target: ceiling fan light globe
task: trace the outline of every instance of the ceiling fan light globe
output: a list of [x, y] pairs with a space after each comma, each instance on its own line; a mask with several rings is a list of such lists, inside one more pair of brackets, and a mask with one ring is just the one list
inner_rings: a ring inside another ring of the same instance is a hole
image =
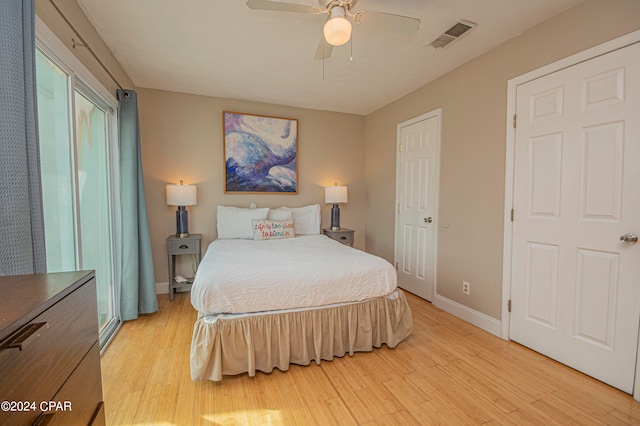
[[325, 23], [323, 30], [324, 36], [328, 43], [334, 46], [339, 46], [345, 44], [350, 39], [352, 28], [351, 23], [346, 18], [339, 16], [334, 16]]

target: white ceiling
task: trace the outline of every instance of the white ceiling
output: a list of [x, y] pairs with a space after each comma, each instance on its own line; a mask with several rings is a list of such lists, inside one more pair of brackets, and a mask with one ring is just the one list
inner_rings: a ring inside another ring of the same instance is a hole
[[[420, 30], [410, 37], [356, 24], [353, 30], [353, 61], [350, 61], [351, 44], [333, 48], [333, 55], [323, 62], [313, 59], [326, 15], [250, 10], [242, 0], [77, 0], [136, 86], [188, 93], [366, 115], [414, 90], [535, 25], [584, 0], [359, 0], [352, 10], [373, 10], [414, 17], [421, 19]], [[475, 22], [478, 26], [444, 49], [434, 49], [428, 44], [459, 19]], [[287, 0], [291, 3], [318, 6], [318, 0]]]

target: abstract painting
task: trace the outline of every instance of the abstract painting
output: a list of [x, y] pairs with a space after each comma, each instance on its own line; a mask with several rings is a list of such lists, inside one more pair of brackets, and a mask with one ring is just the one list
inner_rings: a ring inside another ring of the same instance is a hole
[[297, 120], [223, 111], [224, 135], [225, 178], [225, 193], [297, 193]]

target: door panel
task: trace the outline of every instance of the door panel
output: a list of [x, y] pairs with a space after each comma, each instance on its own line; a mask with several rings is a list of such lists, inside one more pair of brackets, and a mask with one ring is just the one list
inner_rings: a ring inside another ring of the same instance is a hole
[[530, 173], [529, 180], [531, 184], [529, 191], [530, 195], [529, 206], [529, 216], [534, 217], [552, 219], [559, 219], [562, 165], [561, 159], [562, 155], [562, 134], [557, 133], [549, 135], [545, 135], [531, 138], [529, 142], [530, 159], [529, 170]]
[[613, 351], [613, 335], [615, 324], [616, 296], [618, 292], [618, 281], [619, 255], [595, 250], [578, 249], [578, 278], [576, 294], [576, 336], [601, 346]]
[[36, 55], [40, 160], [44, 216], [47, 271], [54, 272], [75, 270], [77, 257], [76, 244], [76, 216], [73, 192], [74, 178], [73, 152], [68, 141], [73, 139], [70, 124], [70, 107], [71, 103], [69, 85], [70, 76], [44, 55], [41, 51], [37, 50]]
[[632, 245], [621, 242], [619, 237], [629, 232], [640, 234], [640, 96], [640, 45], [636, 44], [570, 67], [518, 86], [516, 96], [518, 123], [515, 140], [513, 233], [510, 335], [512, 339], [627, 392], [632, 392], [635, 371], [640, 311], [640, 244]]
[[556, 327], [556, 314], [557, 310], [556, 306], [557, 300], [555, 296], [557, 294], [558, 276], [558, 268], [559, 246], [551, 244], [545, 244], [528, 242], [527, 283], [527, 317], [533, 321], [548, 328], [553, 329]]
[[101, 332], [114, 319], [113, 282], [112, 214], [110, 195], [111, 191], [107, 123], [108, 112], [101, 110], [96, 104], [79, 92], [75, 93], [76, 152], [79, 223], [80, 257], [79, 269], [95, 269], [98, 307], [98, 325]]
[[623, 154], [624, 122], [614, 122], [590, 127], [583, 130], [582, 145], [583, 159], [581, 174], [581, 210], [580, 219], [585, 220], [607, 220], [616, 222], [620, 221], [622, 194], [623, 164]]

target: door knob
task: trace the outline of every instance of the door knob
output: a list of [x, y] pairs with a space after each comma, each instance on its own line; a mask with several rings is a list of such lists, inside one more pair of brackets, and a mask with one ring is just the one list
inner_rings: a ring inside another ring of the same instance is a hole
[[636, 244], [638, 241], [638, 236], [635, 234], [630, 232], [620, 237], [620, 241], [630, 245]]
[[429, 218], [424, 218], [424, 222], [427, 223], [432, 223], [432, 217], [427, 217]]

